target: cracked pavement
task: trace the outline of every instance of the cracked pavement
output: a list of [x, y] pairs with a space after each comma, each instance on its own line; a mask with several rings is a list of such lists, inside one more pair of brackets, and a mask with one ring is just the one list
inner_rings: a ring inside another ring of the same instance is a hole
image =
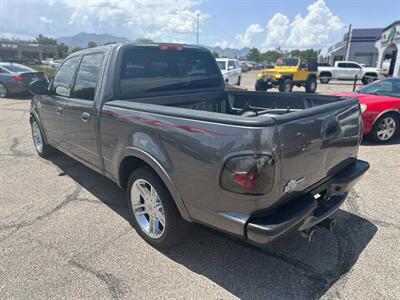
[[399, 201], [400, 183], [400, 139], [389, 145], [362, 144], [358, 157], [371, 162], [371, 168], [355, 187], [340, 211], [336, 212], [337, 226], [334, 232], [318, 229], [315, 242], [309, 243], [297, 235], [280, 241], [264, 249], [256, 248], [200, 226], [195, 226], [186, 241], [175, 248], [161, 252], [147, 245], [129, 225], [124, 192], [109, 180], [60, 153], [47, 160], [38, 157], [33, 148], [28, 120], [30, 100], [26, 99], [0, 99], [0, 299], [91, 298], [122, 299], [180, 298], [213, 299], [287, 299], [345, 298], [362, 299], [400, 299], [400, 257], [397, 252], [400, 247], [400, 205]]

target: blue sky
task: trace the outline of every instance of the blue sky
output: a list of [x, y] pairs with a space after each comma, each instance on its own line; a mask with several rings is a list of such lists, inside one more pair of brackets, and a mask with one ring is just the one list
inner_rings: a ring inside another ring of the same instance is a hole
[[233, 47], [240, 48], [244, 46], [267, 49], [279, 46], [286, 48], [325, 48], [340, 39], [346, 30], [345, 26], [351, 23], [355, 28], [384, 27], [396, 20], [400, 19], [400, 0], [359, 0], [355, 1], [337, 0], [237, 0], [75, 0], [0, 0], [0, 10], [2, 14], [0, 22], [0, 36], [33, 37], [40, 33], [55, 37], [72, 35], [82, 31], [88, 32], [105, 33], [126, 37], [133, 40], [139, 37], [149, 37], [156, 41], [162, 41], [195, 43], [196, 37], [195, 31], [196, 15], [200, 13], [200, 43], [211, 46]]

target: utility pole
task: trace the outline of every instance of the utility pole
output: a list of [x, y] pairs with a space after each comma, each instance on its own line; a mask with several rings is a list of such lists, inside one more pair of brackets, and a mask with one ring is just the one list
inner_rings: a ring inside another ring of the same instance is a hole
[[199, 45], [199, 18], [200, 14], [198, 13], [196, 14], [197, 18], [197, 23], [196, 38], [196, 44]]
[[347, 38], [345, 50], [344, 60], [347, 60], [347, 56], [348, 52], [349, 44], [351, 37], [351, 30], [352, 26], [351, 24], [347, 27], [349, 28]]

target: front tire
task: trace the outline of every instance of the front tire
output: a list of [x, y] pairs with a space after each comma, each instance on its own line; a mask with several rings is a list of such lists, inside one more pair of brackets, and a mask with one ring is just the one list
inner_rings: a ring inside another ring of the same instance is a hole
[[293, 86], [293, 81], [289, 78], [288, 78], [281, 82], [281, 84], [279, 86], [279, 91], [281, 92], [285, 92], [287, 93], [292, 92]]
[[148, 167], [144, 166], [137, 169], [131, 174], [128, 183], [127, 192], [128, 204], [130, 215], [129, 221], [139, 235], [149, 244], [157, 248], [165, 248], [173, 245], [181, 241], [188, 231], [190, 224], [183, 220], [169, 192], [161, 180], [155, 172]]
[[400, 126], [400, 119], [398, 115], [394, 113], [388, 113], [378, 118], [373, 127], [370, 137], [373, 141], [380, 143], [385, 143], [390, 142], [393, 138], [399, 134]]
[[31, 127], [33, 143], [36, 151], [37, 151], [38, 155], [44, 158], [50, 157], [53, 152], [54, 148], [47, 144], [43, 136], [42, 131], [36, 119], [32, 119], [31, 122]]
[[268, 89], [267, 83], [262, 79], [260, 79], [256, 81], [255, 88], [256, 91], [267, 91]]

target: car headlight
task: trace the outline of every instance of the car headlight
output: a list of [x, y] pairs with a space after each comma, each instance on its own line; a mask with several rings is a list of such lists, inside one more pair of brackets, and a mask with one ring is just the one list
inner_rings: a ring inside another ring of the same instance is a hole
[[366, 111], [367, 107], [367, 105], [365, 104], [360, 104], [360, 109], [362, 114], [363, 113]]

